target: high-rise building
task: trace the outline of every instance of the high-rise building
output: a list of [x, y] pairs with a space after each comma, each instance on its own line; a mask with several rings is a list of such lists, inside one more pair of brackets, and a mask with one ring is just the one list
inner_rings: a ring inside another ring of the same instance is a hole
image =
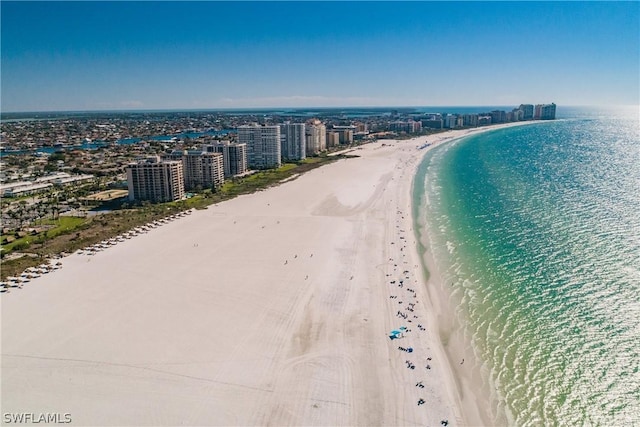
[[411, 120], [405, 121], [394, 121], [389, 124], [389, 129], [393, 131], [411, 133], [409, 134], [418, 133], [422, 131], [422, 122]]
[[357, 122], [354, 124], [356, 127], [356, 132], [359, 133], [367, 133], [368, 131], [368, 125], [367, 123], [363, 123]]
[[402, 121], [394, 121], [389, 123], [389, 129], [390, 131], [401, 132], [407, 132], [407, 123]]
[[452, 129], [457, 127], [457, 115], [448, 114], [445, 118], [445, 127], [448, 128]]
[[337, 132], [339, 136], [339, 143], [342, 144], [352, 144], [353, 142], [353, 137], [354, 133], [352, 129], [347, 129], [341, 128], [337, 130]]
[[201, 150], [173, 150], [166, 158], [172, 160], [181, 161], [183, 165], [184, 183], [185, 189], [189, 190], [209, 188], [219, 188], [224, 182], [224, 171], [222, 154], [214, 152], [209, 152]]
[[201, 150], [174, 150], [166, 157], [171, 160], [180, 160], [182, 163], [182, 168], [184, 175], [184, 187], [188, 190], [194, 190], [198, 188], [219, 188], [224, 182], [224, 170], [222, 154], [213, 152], [208, 152]]
[[220, 188], [224, 182], [224, 174], [223, 157], [221, 153], [205, 152], [198, 150], [189, 150], [184, 152], [183, 160], [183, 164], [185, 180], [185, 188], [189, 190], [199, 188]]
[[246, 144], [242, 143], [231, 144], [227, 140], [219, 143], [205, 146], [204, 150], [208, 152], [214, 152], [221, 153], [223, 157], [224, 173], [224, 177], [227, 178], [234, 176], [243, 174], [247, 172], [247, 155]]
[[512, 111], [507, 113], [507, 121], [511, 122], [514, 121], [520, 121], [524, 120], [524, 110], [517, 108], [518, 109], [513, 109]]
[[327, 147], [335, 147], [339, 145], [340, 143], [340, 138], [338, 132], [328, 131], [330, 132], [326, 132], [326, 137]]
[[247, 159], [249, 167], [259, 169], [276, 168], [281, 165], [281, 148], [280, 127], [276, 125], [272, 126], [245, 125], [238, 127], [238, 139], [241, 144], [246, 144], [247, 150]]
[[326, 126], [316, 119], [313, 123], [306, 125], [306, 151], [307, 155], [315, 155], [322, 151], [326, 150], [327, 146], [327, 139]]
[[184, 186], [183, 166], [181, 161], [167, 160], [162, 160], [157, 156], [153, 156], [137, 162], [127, 165], [126, 168], [129, 196], [129, 200], [136, 200], [156, 202], [166, 202], [179, 200], [185, 197]]
[[422, 124], [422, 126], [426, 128], [437, 129], [442, 129], [443, 127], [443, 120], [442, 118], [436, 119], [426, 118], [428, 119], [423, 119], [421, 120]]
[[491, 117], [491, 121], [493, 124], [506, 122], [506, 112], [502, 110], [494, 110], [490, 112]]
[[534, 106], [531, 104], [521, 104], [518, 109], [522, 112], [522, 120], [531, 120], [534, 116]]
[[538, 120], [551, 120], [555, 119], [556, 113], [556, 103], [550, 104], [539, 104], [535, 105], [534, 114], [534, 119]]
[[489, 115], [479, 115], [478, 120], [478, 124], [479, 126], [488, 125], [492, 124], [492, 117]]
[[554, 120], [556, 117], [556, 106], [555, 102], [550, 104], [544, 104], [541, 106], [540, 113], [540, 119], [543, 120]]
[[305, 123], [286, 123], [281, 125], [280, 124], [281, 144], [281, 155], [282, 159], [293, 160], [302, 160], [306, 158], [306, 138]]
[[171, 153], [164, 155], [164, 160], [170, 160], [183, 162], [184, 150], [179, 150], [175, 149], [171, 151]]
[[463, 117], [463, 126], [471, 127], [475, 127], [478, 126], [478, 114], [465, 114], [461, 117]]
[[536, 120], [539, 120], [541, 116], [541, 114], [542, 104], [536, 104], [535, 107], [534, 112], [534, 116], [532, 117]]

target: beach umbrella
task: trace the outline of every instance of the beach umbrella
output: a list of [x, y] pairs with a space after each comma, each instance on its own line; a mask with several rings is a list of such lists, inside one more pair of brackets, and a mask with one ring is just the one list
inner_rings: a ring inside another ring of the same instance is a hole
[[391, 330], [390, 336], [393, 339], [397, 339], [403, 337], [404, 337], [403, 332], [399, 330], [393, 330], [392, 332]]

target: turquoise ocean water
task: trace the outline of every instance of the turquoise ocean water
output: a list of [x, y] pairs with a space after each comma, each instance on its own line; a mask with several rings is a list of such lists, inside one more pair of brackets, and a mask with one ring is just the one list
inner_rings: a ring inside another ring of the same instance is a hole
[[462, 335], [471, 342], [478, 362], [482, 367], [484, 387], [491, 397], [491, 411], [496, 423], [522, 426], [535, 425], [640, 425], [640, 145], [638, 108], [602, 112], [583, 110], [565, 111], [563, 119], [484, 133], [441, 146], [427, 153], [415, 179], [416, 223], [422, 224], [421, 236], [450, 297], [448, 311], [457, 315]]

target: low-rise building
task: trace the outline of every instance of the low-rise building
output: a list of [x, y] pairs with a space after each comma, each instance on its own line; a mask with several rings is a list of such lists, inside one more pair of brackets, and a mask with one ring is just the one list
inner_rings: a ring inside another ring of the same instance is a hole
[[24, 184], [16, 186], [10, 184], [6, 185], [0, 186], [0, 192], [3, 197], [14, 197], [38, 193], [43, 192], [53, 187], [53, 184], [48, 182], [40, 183], [29, 183], [25, 185]]

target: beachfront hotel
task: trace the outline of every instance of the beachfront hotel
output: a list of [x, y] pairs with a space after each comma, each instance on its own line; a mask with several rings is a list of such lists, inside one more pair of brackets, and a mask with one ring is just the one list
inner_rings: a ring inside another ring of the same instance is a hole
[[206, 145], [202, 148], [208, 152], [219, 153], [223, 155], [224, 178], [228, 178], [246, 173], [248, 169], [247, 164], [247, 146], [243, 143], [231, 143], [228, 141], [222, 141], [222, 142], [210, 145]]
[[152, 156], [126, 166], [126, 170], [129, 194], [129, 200], [134, 200], [156, 202], [166, 202], [179, 200], [185, 197], [184, 186], [183, 165], [181, 161], [169, 160], [161, 160], [159, 156]]
[[281, 141], [281, 155], [283, 160], [302, 160], [306, 158], [306, 140], [305, 123], [286, 123], [280, 125]]
[[255, 124], [253, 125], [244, 125], [238, 127], [238, 141], [242, 144], [246, 144], [248, 167], [256, 169], [264, 169], [281, 167], [281, 137], [279, 125], [269, 126], [264, 125], [260, 126]]

